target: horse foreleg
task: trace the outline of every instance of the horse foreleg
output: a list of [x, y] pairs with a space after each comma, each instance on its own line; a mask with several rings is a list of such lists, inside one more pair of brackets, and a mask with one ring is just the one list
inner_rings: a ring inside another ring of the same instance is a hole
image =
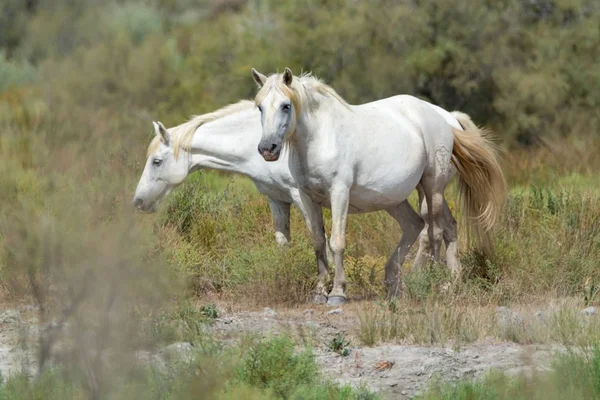
[[313, 301], [316, 303], [323, 303], [327, 302], [327, 292], [326, 288], [329, 278], [328, 249], [324, 226], [321, 206], [314, 203], [310, 197], [301, 192], [299, 192], [295, 203], [302, 215], [310, 233], [317, 263], [318, 275], [318, 281], [316, 290]]
[[341, 304], [346, 302], [346, 283], [343, 259], [345, 248], [345, 235], [347, 222], [349, 199], [349, 189], [344, 186], [332, 186], [330, 193], [332, 217], [331, 249], [333, 253], [335, 268], [334, 284], [332, 290], [329, 295], [328, 304]]
[[273, 216], [273, 220], [275, 231], [275, 239], [278, 245], [286, 245], [290, 240], [290, 203], [288, 203], [273, 199], [268, 196], [268, 201], [271, 212]]

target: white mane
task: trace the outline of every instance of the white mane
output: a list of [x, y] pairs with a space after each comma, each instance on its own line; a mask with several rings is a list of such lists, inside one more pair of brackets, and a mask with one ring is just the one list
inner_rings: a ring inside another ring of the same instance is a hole
[[[188, 151], [191, 149], [191, 142], [194, 134], [199, 127], [206, 123], [214, 121], [235, 113], [250, 109], [254, 107], [254, 102], [247, 100], [243, 100], [226, 106], [213, 112], [201, 115], [194, 116], [188, 121], [175, 127], [167, 129], [171, 135], [171, 139], [173, 143], [174, 154], [177, 159], [180, 149]], [[149, 145], [148, 149], [147, 156], [154, 153], [158, 147], [160, 139], [157, 135]]]

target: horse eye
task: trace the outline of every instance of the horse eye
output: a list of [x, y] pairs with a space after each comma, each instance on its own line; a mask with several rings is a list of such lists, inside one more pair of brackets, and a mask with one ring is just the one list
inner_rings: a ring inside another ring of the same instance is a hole
[[286, 111], [286, 112], [290, 110], [291, 109], [291, 105], [289, 104], [283, 104], [282, 106], [282, 110]]
[[155, 166], [160, 166], [164, 160], [155, 158], [154, 160], [153, 158], [152, 164]]

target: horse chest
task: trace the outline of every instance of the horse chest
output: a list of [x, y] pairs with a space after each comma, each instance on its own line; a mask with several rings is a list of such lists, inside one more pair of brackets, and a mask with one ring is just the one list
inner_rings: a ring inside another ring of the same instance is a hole
[[325, 180], [321, 176], [308, 175], [304, 175], [304, 178], [299, 182], [303, 190], [310, 195], [314, 202], [321, 204], [325, 203], [329, 197], [329, 186]]

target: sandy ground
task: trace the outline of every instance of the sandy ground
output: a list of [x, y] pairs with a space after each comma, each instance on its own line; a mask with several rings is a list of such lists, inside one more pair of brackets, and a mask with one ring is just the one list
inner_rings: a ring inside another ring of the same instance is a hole
[[[488, 339], [475, 343], [458, 346], [423, 346], [386, 343], [371, 347], [359, 345], [359, 340], [353, 336], [356, 319], [347, 305], [339, 309], [316, 306], [296, 309], [245, 311], [234, 310], [223, 311], [218, 319], [209, 327], [210, 333], [223, 340], [233, 342], [250, 333], [262, 336], [289, 334], [297, 338], [300, 343], [310, 344], [315, 350], [315, 354], [324, 374], [333, 380], [344, 384], [365, 385], [385, 398], [408, 399], [424, 389], [432, 379], [455, 380], [480, 377], [492, 368], [514, 374], [548, 369], [553, 354], [560, 350], [559, 345], [522, 345]], [[35, 342], [29, 342], [28, 350], [23, 350], [23, 333], [27, 327], [30, 333], [38, 329], [31, 308], [21, 307], [0, 312], [0, 373], [5, 376], [18, 371], [25, 365], [31, 374], [34, 370]], [[329, 350], [326, 344], [341, 331], [350, 342], [349, 355], [343, 357]]]
[[[556, 345], [522, 345], [490, 339], [466, 345], [457, 346], [422, 346], [385, 343], [370, 347], [358, 345], [359, 341], [352, 334], [356, 320], [351, 312], [335, 313], [335, 309], [315, 307], [303, 310], [285, 311], [266, 309], [262, 311], [233, 313], [220, 317], [211, 329], [221, 337], [233, 339], [249, 332], [265, 335], [290, 334], [312, 345], [324, 374], [337, 382], [356, 386], [365, 385], [385, 398], [396, 399], [410, 398], [427, 387], [430, 380], [440, 378], [445, 381], [454, 381], [467, 378], [478, 378], [493, 368], [511, 374], [530, 373], [534, 370], [543, 371], [549, 368], [553, 355], [563, 347]], [[326, 344], [341, 331], [350, 342], [350, 355], [343, 357], [329, 350]]]

